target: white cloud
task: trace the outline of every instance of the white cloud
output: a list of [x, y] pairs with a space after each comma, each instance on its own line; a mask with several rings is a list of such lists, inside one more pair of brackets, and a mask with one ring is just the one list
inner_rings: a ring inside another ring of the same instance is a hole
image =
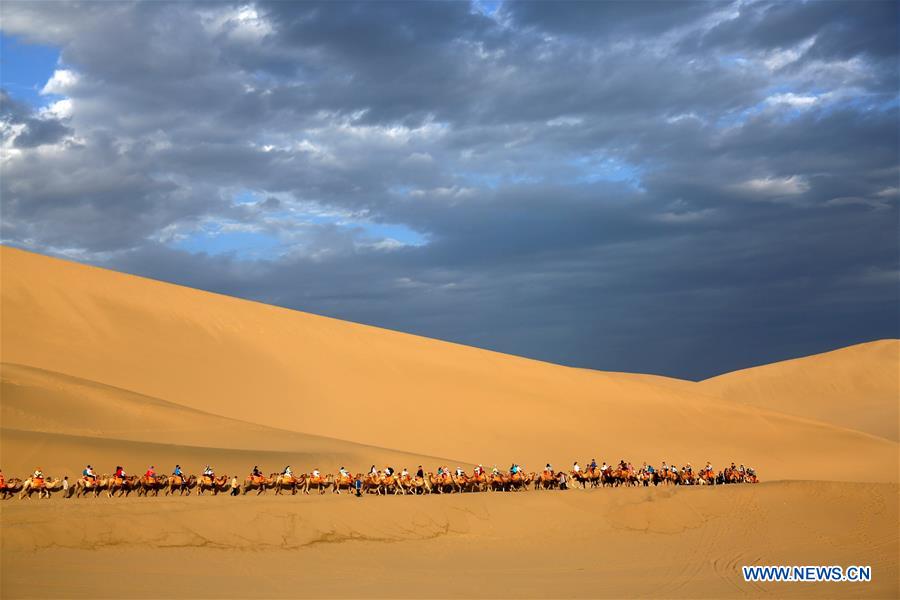
[[43, 118], [66, 119], [72, 116], [73, 110], [72, 100], [69, 98], [65, 98], [40, 109], [39, 114]]
[[770, 105], [787, 105], [794, 108], [809, 108], [818, 102], [820, 98], [812, 95], [802, 95], [791, 93], [783, 93], [770, 96], [764, 101]]
[[41, 94], [48, 95], [46, 94], [66, 95], [75, 87], [79, 80], [79, 74], [73, 71], [66, 69], [57, 69], [41, 90]]
[[788, 177], [775, 177], [757, 178], [748, 180], [735, 185], [733, 188], [755, 196], [767, 198], [774, 197], [795, 196], [805, 193], [809, 188], [808, 182], [802, 176], [792, 176]]

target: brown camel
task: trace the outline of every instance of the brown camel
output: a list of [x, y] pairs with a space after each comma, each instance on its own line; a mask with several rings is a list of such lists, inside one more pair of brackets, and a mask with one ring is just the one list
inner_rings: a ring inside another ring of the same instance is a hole
[[276, 495], [281, 495], [284, 490], [290, 490], [292, 495], [296, 494], [299, 488], [304, 490], [306, 475], [302, 474], [297, 477], [282, 475], [276, 475], [273, 479], [273, 485]]
[[191, 491], [197, 484], [197, 479], [195, 475], [183, 476], [171, 475], [167, 477], [167, 484], [165, 495], [174, 495], [176, 491], [181, 495], [190, 495]]
[[140, 478], [139, 486], [137, 493], [142, 496], [147, 496], [151, 494], [155, 496], [158, 496], [159, 491], [165, 489], [168, 485], [168, 477], [164, 475], [158, 475], [147, 478], [146, 476]]
[[250, 490], [256, 490], [258, 495], [265, 493], [267, 489], [273, 487], [274, 483], [274, 478], [278, 474], [274, 474], [270, 477], [250, 475], [246, 478], [242, 487], [242, 495], [246, 495]]
[[62, 489], [62, 479], [44, 478], [40, 479], [28, 478], [23, 482], [21, 490], [19, 494], [19, 499], [31, 498], [32, 493], [38, 493], [39, 498], [50, 498], [52, 492], [59, 491]]
[[13, 496], [23, 490], [24, 481], [18, 478], [12, 478], [7, 480], [1, 488], [0, 486], [0, 500], [4, 500]]
[[320, 494], [324, 494], [327, 488], [333, 485], [334, 481], [333, 474], [315, 476], [311, 475], [305, 477], [305, 484], [303, 489], [304, 493], [308, 495], [310, 489], [314, 489], [318, 490]]
[[212, 477], [204, 475], [198, 478], [196, 485], [198, 495], [203, 495], [203, 492], [208, 490], [213, 492], [211, 493], [216, 496], [219, 492], [224, 492], [228, 487], [228, 476], [226, 475]]

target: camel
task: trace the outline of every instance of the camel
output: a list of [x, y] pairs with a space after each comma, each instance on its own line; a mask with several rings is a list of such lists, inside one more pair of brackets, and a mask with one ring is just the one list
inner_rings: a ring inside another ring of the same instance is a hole
[[320, 495], [325, 493], [326, 489], [334, 483], [334, 476], [330, 474], [328, 475], [313, 476], [311, 475], [305, 477], [304, 493], [308, 495], [310, 489], [316, 489], [319, 491]]
[[399, 481], [399, 477], [393, 474], [383, 476], [381, 480], [381, 491], [386, 494], [389, 491], [395, 495], [404, 493], [404, 490]]
[[177, 490], [180, 495], [190, 495], [191, 491], [197, 484], [197, 477], [193, 475], [185, 476], [171, 475], [167, 477], [167, 484], [165, 495], [174, 495]]
[[340, 494], [342, 489], [346, 489], [349, 493], [353, 491], [354, 482], [357, 478], [361, 478], [361, 475], [357, 475], [355, 478], [349, 474], [345, 476], [339, 473], [335, 478], [332, 488], [332, 493], [336, 494]]
[[107, 488], [108, 497], [113, 497], [117, 492], [119, 496], [127, 496], [133, 491], [140, 489], [141, 485], [139, 476], [127, 476], [124, 478], [114, 477], [110, 479]]
[[583, 489], [587, 489], [588, 483], [592, 487], [596, 487], [599, 483], [600, 478], [599, 471], [590, 469], [588, 470], [576, 471], [572, 470], [570, 473], [572, 480], [581, 484]]
[[213, 495], [216, 495], [220, 492], [224, 492], [228, 487], [228, 476], [226, 475], [209, 477], [204, 475], [198, 478], [196, 486], [198, 495], [203, 495], [204, 490], [211, 490]]
[[89, 493], [93, 493], [95, 497], [99, 496], [101, 490], [109, 488], [110, 479], [109, 475], [104, 474], [103, 476], [92, 480], [84, 477], [78, 479], [75, 483], [75, 497], [81, 497]]
[[281, 495], [283, 490], [288, 489], [290, 490], [292, 495], [296, 494], [298, 489], [303, 489], [305, 486], [306, 475], [302, 474], [298, 477], [283, 475], [274, 476], [272, 486], [275, 490], [275, 495]]
[[704, 469], [700, 471], [698, 483], [706, 485], [715, 485], [717, 482], [715, 473], [712, 471], [708, 471]]
[[428, 473], [428, 478], [432, 491], [439, 494], [444, 493], [451, 493], [456, 490], [456, 485], [449, 473], [446, 473], [436, 476], [431, 473]]
[[266, 477], [261, 475], [257, 476], [251, 475], [246, 478], [241, 489], [242, 489], [242, 495], [246, 495], [250, 490], [256, 490], [258, 495], [265, 493], [267, 489], [273, 487], [275, 474], [270, 477]]
[[534, 478], [534, 490], [542, 489], [540, 490], [555, 489], [558, 487], [558, 483], [556, 475], [546, 469]]
[[432, 492], [431, 486], [429, 480], [426, 478], [414, 476], [406, 476], [400, 480], [400, 485], [405, 493], [415, 495], [428, 494]]
[[32, 493], [38, 493], [40, 498], [50, 498], [52, 492], [58, 491], [62, 489], [62, 479], [45, 478], [36, 480], [33, 478], [28, 478], [23, 482], [21, 490], [19, 494], [19, 499], [31, 498]]
[[152, 492], [153, 496], [158, 496], [159, 491], [165, 489], [168, 485], [168, 477], [164, 475], [158, 475], [149, 478], [145, 476], [140, 479], [139, 486], [137, 493], [142, 496], [148, 496]]
[[22, 491], [24, 483], [20, 478], [12, 478], [7, 480], [1, 488], [0, 486], [0, 500], [4, 500], [13, 496]]

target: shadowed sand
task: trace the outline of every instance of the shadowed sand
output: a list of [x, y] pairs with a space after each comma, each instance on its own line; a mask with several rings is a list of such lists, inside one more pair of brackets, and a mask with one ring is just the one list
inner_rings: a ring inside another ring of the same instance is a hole
[[[3, 597], [449, 597], [781, 597], [898, 597], [898, 529], [885, 526], [898, 520], [897, 485], [806, 482], [708, 488], [626, 489], [536, 493], [370, 498], [337, 497], [144, 499], [7, 503], [0, 518], [3, 528]], [[872, 583], [796, 584], [745, 584], [740, 566], [770, 564], [872, 565]], [[112, 584], [110, 573], [128, 574]]]

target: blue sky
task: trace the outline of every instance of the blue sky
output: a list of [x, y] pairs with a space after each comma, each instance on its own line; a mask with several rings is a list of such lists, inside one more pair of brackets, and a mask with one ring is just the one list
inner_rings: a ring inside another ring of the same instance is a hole
[[58, 65], [60, 54], [59, 48], [24, 42], [20, 37], [7, 35], [0, 30], [0, 79], [0, 83], [14, 97], [36, 107], [46, 105], [49, 97], [40, 95], [40, 91], [53, 74]]

